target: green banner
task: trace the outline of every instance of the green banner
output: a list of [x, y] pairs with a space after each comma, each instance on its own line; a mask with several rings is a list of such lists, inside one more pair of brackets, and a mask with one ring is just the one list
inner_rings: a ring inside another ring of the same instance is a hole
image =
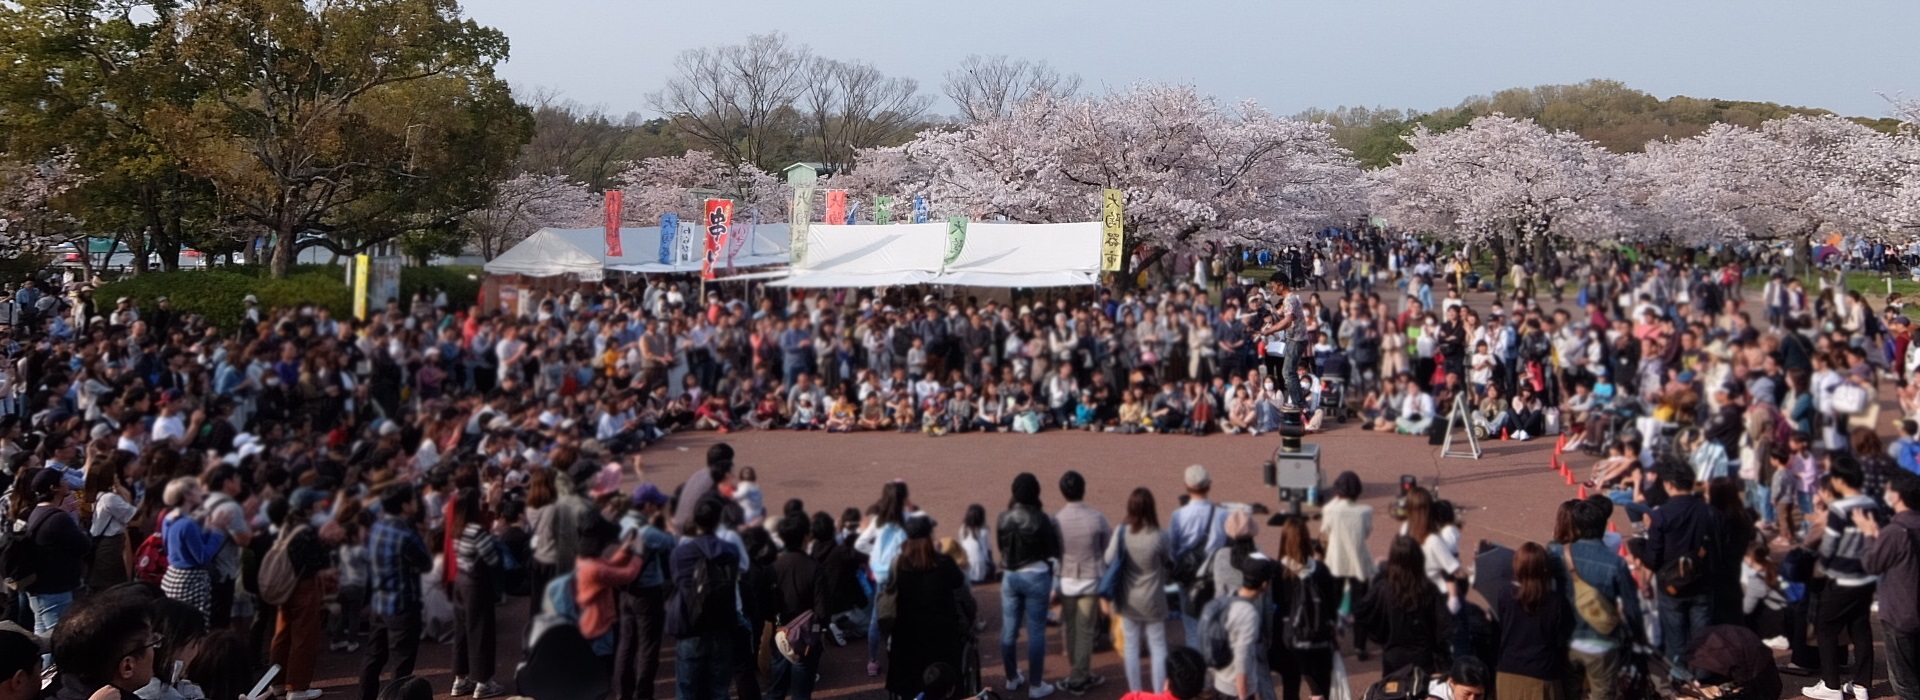
[[965, 245], [968, 223], [965, 217], [956, 216], [948, 218], [947, 241], [947, 247], [943, 262], [943, 267], [953, 264], [958, 258]]
[[877, 225], [884, 225], [891, 224], [893, 219], [892, 208], [892, 198], [888, 196], [878, 196], [874, 203], [874, 220]]

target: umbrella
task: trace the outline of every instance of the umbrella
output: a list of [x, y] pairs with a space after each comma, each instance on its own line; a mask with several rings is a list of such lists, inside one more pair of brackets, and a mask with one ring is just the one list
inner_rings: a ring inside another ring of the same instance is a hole
[[1479, 593], [1491, 608], [1499, 599], [1499, 593], [1512, 585], [1513, 577], [1513, 563], [1514, 550], [1506, 546], [1487, 540], [1481, 540], [1474, 558], [1473, 590]]
[[1778, 698], [1782, 691], [1782, 683], [1771, 651], [1752, 630], [1736, 625], [1717, 625], [1706, 628], [1689, 646], [1681, 658], [1696, 676], [1709, 675], [1726, 679], [1739, 687], [1742, 693], [1739, 697]]

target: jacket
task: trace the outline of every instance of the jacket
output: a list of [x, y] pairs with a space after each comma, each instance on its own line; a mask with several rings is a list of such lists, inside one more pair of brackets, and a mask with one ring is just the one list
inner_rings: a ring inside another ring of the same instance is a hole
[[[1641, 629], [1641, 612], [1637, 587], [1626, 562], [1616, 553], [1608, 549], [1601, 539], [1578, 540], [1569, 545], [1574, 566], [1580, 578], [1608, 600], [1616, 601], [1622, 624], [1627, 631]], [[1587, 644], [1610, 647], [1614, 639], [1600, 634], [1576, 613], [1573, 638]], [[1556, 569], [1564, 569], [1565, 563], [1561, 545], [1549, 546], [1550, 558]], [[1563, 570], [1559, 574], [1566, 581], [1559, 586], [1569, 601], [1573, 600], [1574, 588]], [[1616, 628], [1615, 636], [1620, 636], [1620, 630]]]
[[627, 548], [621, 547], [605, 560], [584, 556], [577, 557], [575, 566], [576, 590], [581, 610], [579, 625], [583, 637], [593, 639], [611, 630], [618, 617], [615, 592], [631, 583], [639, 574], [644, 561]]
[[[1660, 572], [1668, 563], [1693, 554], [1702, 546], [1708, 549], [1708, 556], [1699, 563], [1703, 566], [1716, 559], [1716, 550], [1720, 541], [1718, 520], [1714, 513], [1700, 496], [1690, 493], [1672, 498], [1665, 504], [1653, 510], [1648, 530], [1645, 563], [1651, 571]], [[1667, 595], [1662, 587], [1659, 595]]]
[[1061, 541], [1061, 563], [1060, 576], [1064, 579], [1098, 580], [1104, 572], [1102, 557], [1111, 533], [1111, 527], [1103, 514], [1081, 502], [1072, 502], [1062, 508], [1055, 517]]
[[1880, 603], [1880, 618], [1886, 626], [1904, 634], [1920, 633], [1920, 511], [1909, 510], [1895, 515], [1868, 544], [1861, 561], [1865, 571], [1879, 577], [1877, 599]]
[[1059, 557], [1061, 553], [1059, 534], [1051, 519], [1040, 511], [1024, 506], [1015, 506], [998, 517], [996, 537], [1005, 572], [1014, 572], [1031, 565]]
[[715, 623], [703, 628], [696, 628], [694, 621], [685, 619], [686, 598], [697, 594], [695, 587], [695, 571], [709, 560], [716, 559], [727, 562], [741, 570], [745, 568], [737, 549], [727, 542], [712, 536], [702, 536], [682, 542], [672, 553], [670, 569], [673, 583], [673, 598], [667, 606], [666, 632], [674, 637], [684, 639], [700, 636], [727, 635], [732, 633], [733, 627]]

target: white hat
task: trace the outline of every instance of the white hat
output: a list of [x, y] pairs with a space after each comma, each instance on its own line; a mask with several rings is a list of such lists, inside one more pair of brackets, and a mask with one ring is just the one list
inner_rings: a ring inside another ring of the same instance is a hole
[[1184, 482], [1187, 488], [1192, 489], [1210, 488], [1211, 481], [1209, 472], [1204, 466], [1196, 464], [1188, 467], [1184, 474]]
[[243, 297], [243, 303], [257, 303], [257, 297], [253, 294], [248, 294]]

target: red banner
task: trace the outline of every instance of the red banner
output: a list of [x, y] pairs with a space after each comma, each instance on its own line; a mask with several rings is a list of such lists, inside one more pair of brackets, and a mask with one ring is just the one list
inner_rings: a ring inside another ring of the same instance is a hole
[[705, 243], [702, 273], [703, 279], [713, 279], [715, 266], [724, 247], [724, 240], [731, 223], [733, 204], [731, 200], [719, 199], [707, 199], [705, 203]]
[[846, 192], [842, 190], [828, 190], [826, 201], [826, 211], [824, 223], [832, 225], [841, 225], [846, 224], [847, 206], [847, 199]]
[[612, 258], [624, 257], [620, 234], [622, 215], [622, 192], [618, 190], [610, 190], [605, 193], [605, 256]]

